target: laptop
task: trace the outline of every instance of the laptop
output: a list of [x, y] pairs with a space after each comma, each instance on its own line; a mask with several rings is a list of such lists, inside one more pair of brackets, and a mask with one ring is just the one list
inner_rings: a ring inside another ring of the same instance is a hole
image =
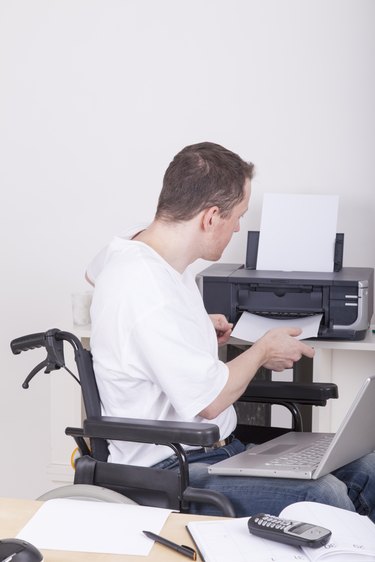
[[366, 379], [340, 426], [336, 434], [328, 433], [295, 432], [291, 431], [260, 445], [253, 446], [245, 451], [208, 467], [209, 474], [228, 475], [308, 479], [316, 479], [329, 473], [338, 468], [375, 450], [375, 375]]

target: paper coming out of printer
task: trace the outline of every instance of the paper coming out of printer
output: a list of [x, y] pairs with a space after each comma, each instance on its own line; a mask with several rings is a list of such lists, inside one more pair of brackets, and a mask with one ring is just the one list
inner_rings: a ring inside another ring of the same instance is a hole
[[319, 314], [305, 317], [281, 319], [268, 318], [247, 312], [243, 312], [233, 330], [231, 335], [236, 338], [253, 343], [265, 334], [269, 330], [273, 328], [288, 327], [297, 327], [303, 331], [296, 339], [305, 339], [317, 337], [321, 320], [323, 315]]
[[336, 236], [339, 198], [334, 195], [313, 195], [264, 193], [256, 269], [261, 270], [326, 272], [334, 272], [334, 249]]

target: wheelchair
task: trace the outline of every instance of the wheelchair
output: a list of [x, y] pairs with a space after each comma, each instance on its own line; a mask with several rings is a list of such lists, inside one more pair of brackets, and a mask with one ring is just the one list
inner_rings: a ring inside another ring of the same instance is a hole
[[[46, 359], [34, 367], [21, 386], [26, 389], [35, 375], [44, 369], [45, 374], [63, 368], [80, 384], [86, 416], [80, 428], [67, 427], [65, 433], [74, 438], [80, 454], [75, 461], [74, 484], [102, 487], [123, 495], [141, 505], [164, 507], [184, 513], [188, 513], [192, 502], [214, 505], [224, 516], [235, 517], [233, 506], [226, 496], [216, 491], [191, 487], [189, 483], [189, 466], [183, 445], [199, 447], [210, 447], [220, 439], [219, 429], [215, 424], [160, 421], [143, 419], [105, 417], [101, 415], [101, 403], [94, 372], [91, 352], [84, 348], [78, 337], [69, 332], [51, 328], [45, 332], [29, 334], [11, 341], [11, 350], [15, 354], [42, 347], [48, 352]], [[281, 404], [289, 409], [293, 420], [292, 429], [302, 431], [302, 421], [298, 405], [303, 404], [324, 406], [327, 400], [338, 396], [337, 386], [331, 383], [301, 383], [257, 381], [251, 383], [241, 400], [245, 402], [261, 402], [267, 404]], [[108, 439], [168, 446], [177, 458], [179, 467], [177, 471], [148, 467], [119, 464], [108, 462]], [[73, 350], [76, 374], [66, 366], [64, 348], [69, 344]]]

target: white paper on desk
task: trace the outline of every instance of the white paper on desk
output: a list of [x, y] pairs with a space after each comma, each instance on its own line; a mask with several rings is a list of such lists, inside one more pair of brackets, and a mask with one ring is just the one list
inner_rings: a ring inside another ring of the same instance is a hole
[[142, 534], [143, 529], [156, 533], [160, 532], [171, 511], [166, 509], [124, 504], [67, 499], [53, 499], [45, 502], [20, 532], [18, 538], [28, 541], [40, 549], [76, 551], [116, 554], [148, 555], [154, 543]]
[[318, 336], [320, 323], [322, 318], [322, 314], [304, 317], [289, 319], [280, 319], [268, 318], [246, 312], [243, 312], [240, 318], [236, 324], [231, 334], [234, 337], [250, 342], [255, 342], [269, 330], [273, 328], [288, 327], [297, 327], [303, 331], [296, 339], [305, 339]]
[[336, 234], [339, 197], [332, 195], [304, 195], [265, 193], [263, 201], [256, 270], [263, 270], [328, 272], [334, 272], [334, 250]]

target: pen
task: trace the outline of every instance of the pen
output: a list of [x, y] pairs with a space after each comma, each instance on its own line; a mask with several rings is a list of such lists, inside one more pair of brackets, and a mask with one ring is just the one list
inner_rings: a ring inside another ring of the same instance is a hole
[[194, 549], [188, 546], [184, 545], [180, 545], [173, 542], [158, 535], [148, 531], [143, 531], [144, 534], [149, 538], [160, 544], [161, 544], [178, 552], [183, 555], [188, 557], [196, 561], [196, 553]]

